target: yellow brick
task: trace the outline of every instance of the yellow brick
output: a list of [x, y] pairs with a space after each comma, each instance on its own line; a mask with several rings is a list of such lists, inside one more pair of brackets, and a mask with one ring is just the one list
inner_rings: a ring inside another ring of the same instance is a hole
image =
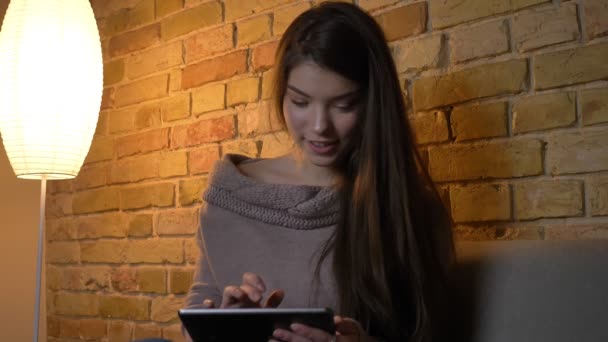
[[570, 126], [576, 122], [575, 93], [553, 93], [521, 98], [516, 101], [513, 106], [513, 132], [517, 133], [521, 133], [538, 130]]
[[104, 86], [111, 85], [119, 82], [123, 79], [125, 72], [125, 66], [124, 59], [120, 59], [104, 64], [103, 69], [103, 80]]
[[135, 55], [127, 59], [127, 76], [130, 80], [156, 72], [168, 69], [175, 66], [179, 66], [182, 62], [182, 42], [173, 42]]
[[183, 210], [161, 211], [157, 217], [157, 222], [156, 231], [159, 236], [168, 235], [191, 235], [195, 233], [199, 226], [199, 216], [198, 209], [186, 209], [188, 210]]
[[449, 139], [448, 123], [444, 112], [440, 111], [435, 111], [431, 112], [424, 112], [418, 113], [409, 117], [410, 123], [417, 142], [419, 144], [424, 144], [436, 142], [443, 142]]
[[118, 133], [139, 130], [147, 128], [160, 126], [160, 106], [156, 103], [154, 104], [146, 104], [139, 107], [132, 107], [123, 110], [111, 111], [109, 114], [109, 127], [110, 133]]
[[102, 318], [117, 318], [133, 320], [145, 320], [149, 319], [150, 315], [149, 307], [150, 303], [150, 299], [141, 297], [129, 297], [107, 296], [99, 296], [99, 311]]
[[190, 116], [190, 93], [181, 93], [183, 94], [175, 95], [161, 103], [161, 112], [163, 122], [168, 122], [172, 121], [186, 118]]
[[229, 82], [227, 86], [227, 94], [226, 96], [227, 106], [233, 106], [237, 104], [247, 103], [257, 101], [259, 96], [259, 78], [255, 77], [251, 77], [249, 78], [241, 79]]
[[527, 76], [527, 60], [513, 60], [510, 61], [480, 66], [459, 71], [447, 75], [430, 77], [415, 80], [413, 84], [413, 102], [416, 110], [425, 109], [454, 103], [469, 100], [504, 94], [513, 94], [524, 90]]
[[252, 140], [237, 140], [237, 141], [222, 143], [222, 152], [225, 156], [225, 154], [237, 154], [249, 156], [251, 158], [257, 158], [258, 154], [258, 147], [256, 141]]
[[135, 326], [134, 333], [134, 339], [137, 340], [148, 338], [161, 338], [161, 328], [153, 323], [140, 323]]
[[80, 260], [80, 247], [78, 242], [53, 242], [47, 244], [46, 258], [49, 263], [78, 263]]
[[257, 104], [249, 104], [243, 109], [239, 110], [237, 119], [238, 119], [239, 136], [243, 137], [252, 137], [261, 134], [277, 131], [282, 129], [282, 125], [274, 112], [270, 110], [270, 103], [267, 101]]
[[125, 31], [154, 21], [155, 12], [155, 5], [154, 0], [143, 0], [138, 2], [133, 8], [124, 8], [115, 12], [106, 18], [104, 28], [102, 31], [103, 37], [109, 37]]
[[81, 259], [84, 262], [89, 262], [120, 263], [124, 262], [126, 252], [128, 245], [128, 241], [124, 240], [98, 240], [94, 242], [82, 242], [80, 249]]
[[478, 25], [454, 31], [450, 36], [450, 49], [451, 53], [450, 58], [452, 63], [454, 64], [478, 58], [498, 55], [509, 51], [508, 30], [507, 22], [502, 20]]
[[453, 228], [455, 239], [459, 241], [477, 241], [500, 240], [540, 240], [544, 239], [544, 230], [542, 227], [534, 226], [515, 226], [508, 224], [501, 223], [487, 226], [472, 225], [474, 226], [460, 225]]
[[280, 8], [274, 12], [273, 34], [278, 35], [283, 34], [288, 26], [292, 23], [295, 18], [303, 12], [310, 8], [310, 4], [306, 2], [298, 3], [292, 6]]
[[193, 281], [194, 269], [172, 269], [170, 272], [170, 292], [174, 294], [183, 294], [188, 293], [190, 287]]
[[102, 339], [106, 337], [107, 327], [106, 322], [100, 319], [80, 319], [80, 336], [85, 340]]
[[534, 66], [534, 76], [536, 89], [546, 89], [550, 88], [594, 81], [608, 78], [608, 65], [605, 61], [608, 54], [608, 43], [595, 44], [579, 48], [549, 53], [541, 55], [535, 57]]
[[450, 200], [452, 211], [453, 219], [457, 222], [490, 221], [502, 221], [511, 219], [511, 207], [509, 189], [507, 185], [497, 184], [483, 184], [479, 185], [457, 186], [450, 186]]
[[77, 338], [81, 337], [79, 335], [80, 323], [78, 320], [66, 319], [62, 319], [60, 322], [60, 337], [73, 338]]
[[586, 26], [586, 30], [588, 38], [591, 39], [602, 35], [608, 32], [608, 21], [605, 19], [608, 18], [608, 3], [604, 0], [585, 0], [582, 4], [584, 8], [584, 13]]
[[394, 4], [399, 1], [397, 0], [359, 0], [359, 6], [364, 9], [368, 11], [374, 10], [383, 7]]
[[85, 160], [85, 163], [90, 163], [109, 160], [113, 159], [114, 153], [114, 139], [111, 137], [95, 136], [91, 144], [89, 151]]
[[162, 329], [163, 337], [172, 341], [173, 342], [186, 342], [182, 332], [182, 325], [179, 323], [163, 327]]
[[65, 217], [67, 218], [46, 219], [46, 237], [47, 241], [68, 240], [72, 240], [77, 239], [78, 235], [77, 228], [75, 220], [71, 217]]
[[183, 239], [176, 239], [164, 238], [166, 239], [142, 240], [133, 240], [129, 242], [126, 260], [129, 263], [153, 263], [157, 264], [164, 263], [183, 263]]
[[273, 96], [272, 91], [273, 93], [274, 71], [276, 69], [271, 69], [268, 71], [264, 72], [262, 80], [262, 91], [261, 98], [262, 100], [266, 100], [270, 99]]
[[547, 162], [547, 166], [551, 174], [565, 174], [587, 172], [603, 171], [608, 170], [608, 153], [606, 153], [606, 146], [608, 146], [608, 132], [605, 130], [594, 130], [592, 131], [583, 131], [579, 132], [554, 134], [548, 136], [547, 141], [547, 151], [546, 156]]
[[146, 214], [137, 215], [132, 217], [129, 223], [128, 234], [131, 237], [144, 237], [151, 236], [152, 232], [152, 215]]
[[190, 264], [195, 264], [199, 255], [199, 249], [195, 240], [196, 239], [187, 239], [185, 242], [184, 249], [187, 263]]
[[507, 178], [537, 175], [543, 173], [542, 143], [537, 140], [517, 140], [517, 141], [485, 143], [483, 144], [451, 145], [429, 148], [429, 171], [434, 181], [447, 181], [492, 178]]
[[77, 190], [81, 190], [85, 189], [98, 187], [102, 186], [107, 185], [110, 167], [110, 165], [105, 163], [101, 164], [86, 165], [82, 167], [76, 179], [74, 179], [74, 188]]
[[166, 272], [164, 269], [153, 267], [140, 267], [137, 272], [137, 282], [139, 291], [147, 293], [158, 293], [163, 294], [167, 292], [166, 279]]
[[181, 180], [179, 186], [179, 194], [180, 192], [179, 200], [181, 206], [187, 206], [196, 203], [200, 203], [201, 199], [202, 193], [207, 186], [207, 178], [192, 178], [185, 180]]
[[426, 31], [427, 15], [426, 1], [413, 4], [392, 9], [377, 16], [376, 19], [384, 31], [387, 41], [391, 41], [402, 38], [419, 34]]
[[265, 40], [271, 37], [270, 27], [271, 25], [271, 18], [267, 15], [263, 15], [250, 19], [245, 20], [237, 23], [237, 45], [239, 47], [255, 43], [260, 41]]
[[461, 141], [473, 139], [506, 136], [508, 132], [507, 127], [508, 103], [504, 102], [499, 103], [483, 104], [479, 105], [461, 106], [454, 108], [451, 114], [450, 119], [452, 129], [452, 133], [456, 141]]
[[144, 49], [157, 43], [160, 39], [160, 25], [157, 23], [113, 37], [109, 41], [108, 53], [110, 57], [115, 57], [120, 55], [124, 55], [135, 51]]
[[113, 212], [114, 213], [108, 213], [97, 215], [82, 216], [75, 219], [78, 229], [78, 237], [81, 239], [90, 238], [113, 237], [125, 237], [127, 232], [128, 217], [125, 214]]
[[582, 109], [582, 117], [584, 125], [592, 125], [594, 124], [608, 122], [608, 87], [603, 89], [594, 89], [581, 91], [580, 96], [580, 101]]
[[159, 161], [157, 155], [151, 154], [146, 155], [124, 158], [113, 164], [110, 173], [110, 183], [113, 184], [137, 182], [140, 181], [159, 177], [160, 172]]
[[161, 36], [163, 40], [168, 40], [195, 30], [220, 23], [222, 22], [222, 5], [217, 1], [212, 1], [193, 8], [188, 9], [166, 18], [161, 23]]
[[225, 84], [211, 84], [213, 85], [208, 85], [195, 89], [192, 93], [192, 110], [193, 114], [200, 114], [211, 111], [225, 109]]
[[121, 192], [121, 209], [139, 209], [149, 207], [165, 207], [174, 205], [174, 186], [170, 183], [161, 183], [159, 184], [147, 185], [124, 189]]
[[177, 313], [179, 309], [184, 306], [184, 298], [176, 298], [171, 296], [169, 297], [157, 297], [152, 300], [151, 311], [151, 318], [153, 321], [165, 323], [166, 322], [171, 322], [178, 321]]
[[582, 182], [578, 181], [561, 180], [555, 181], [550, 180], [546, 181], [537, 181], [514, 184], [515, 207], [517, 218], [521, 220], [526, 220], [550, 217], [556, 217], [579, 216], [583, 215], [583, 205]]
[[168, 178], [178, 176], [185, 176], [188, 172], [187, 157], [188, 159], [187, 153], [182, 151], [176, 151], [172, 152], [168, 152], [160, 154], [160, 178]]
[[70, 293], [55, 293], [52, 304], [53, 312], [62, 315], [95, 316], [99, 314], [99, 297], [95, 294], [88, 294], [80, 293], [76, 294]]
[[73, 211], [75, 214], [79, 214], [114, 210], [119, 208], [119, 193], [117, 188], [101, 188], [103, 189], [85, 191], [74, 194], [73, 207]]
[[57, 218], [65, 216], [72, 214], [73, 208], [73, 194], [57, 194], [48, 197], [46, 205], [46, 214], [45, 212], [47, 218]]
[[590, 205], [591, 215], [595, 216], [604, 215], [608, 215], [608, 176], [597, 176], [590, 179], [588, 184], [587, 191], [589, 191]]
[[457, 2], [441, 0], [430, 0], [430, 13], [432, 24], [434, 29], [447, 27], [461, 23], [503, 13], [514, 11], [537, 4], [549, 2], [551, 0], [516, 0], [512, 1], [494, 0], [462, 0]]
[[118, 87], [115, 95], [114, 102], [117, 107], [133, 104], [149, 100], [156, 99], [166, 96], [168, 93], [168, 88], [169, 74], [163, 74], [143, 79]]
[[295, 0], [258, 0], [254, 1], [232, 0], [224, 0], [225, 12], [226, 21], [232, 21], [235, 19], [257, 13], [270, 8], [277, 7], [280, 5], [292, 2]]
[[395, 61], [398, 73], [401, 73], [427, 69], [437, 67], [439, 63], [442, 44], [442, 35], [435, 35], [413, 40], [408, 40], [400, 41], [393, 45], [393, 57]]
[[550, 45], [572, 41], [579, 39], [578, 22], [577, 15], [576, 4], [566, 4], [558, 8], [552, 8], [542, 12], [528, 13], [514, 16], [512, 23], [513, 33], [513, 37], [516, 49], [521, 52], [528, 51]]
[[180, 10], [183, 6], [184, 0], [156, 0], [156, 14], [157, 18], [161, 18]]
[[110, 321], [108, 330], [109, 334], [109, 342], [130, 342], [132, 339], [133, 328], [134, 324], [132, 322], [116, 321]]

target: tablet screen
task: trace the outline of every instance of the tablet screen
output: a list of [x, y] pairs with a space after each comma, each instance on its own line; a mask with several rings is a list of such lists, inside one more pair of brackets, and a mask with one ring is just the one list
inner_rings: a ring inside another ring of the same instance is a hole
[[243, 308], [239, 309], [185, 309], [179, 310], [179, 316], [194, 342], [237, 341], [268, 341], [275, 329], [280, 328], [288, 330], [291, 323], [300, 323], [322, 329], [332, 334], [335, 332], [332, 309], [322, 308], [308, 308], [296, 309], [274, 308]]

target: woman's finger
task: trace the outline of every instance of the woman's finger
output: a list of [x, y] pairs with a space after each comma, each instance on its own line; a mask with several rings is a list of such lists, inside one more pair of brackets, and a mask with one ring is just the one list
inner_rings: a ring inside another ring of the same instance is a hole
[[247, 295], [246, 302], [250, 302], [247, 304], [254, 304], [259, 307], [260, 300], [261, 302], [263, 292], [259, 290], [259, 289], [248, 284], [244, 284], [240, 286], [240, 290], [244, 292]]
[[222, 302], [221, 306], [222, 308], [231, 307], [237, 307], [241, 306], [240, 304], [243, 300], [243, 299], [247, 297], [246, 293], [242, 291], [239, 287], [235, 286], [227, 286], [224, 290], [222, 298]]
[[[294, 332], [288, 330], [280, 329], [276, 329], [273, 333], [273, 337], [282, 341], [287, 342], [317, 342], [303, 336], [301, 336]], [[326, 340], [329, 341], [331, 340]]]
[[357, 321], [350, 318], [344, 318], [337, 315], [334, 319], [337, 334], [345, 336], [359, 336], [362, 329], [360, 325]]
[[281, 289], [277, 289], [273, 291], [272, 291], [266, 300], [263, 305], [264, 308], [273, 308], [278, 307], [281, 303], [284, 297], [284, 291]]
[[258, 289], [259, 291], [264, 292], [266, 291], [266, 287], [261, 277], [254, 273], [250, 272], [245, 272], [243, 275], [242, 280], [243, 284], [247, 284], [254, 287]]
[[203, 306], [206, 308], [215, 308], [215, 302], [213, 300], [209, 299], [205, 299], [203, 302]]
[[303, 337], [306, 341], [323, 342], [328, 342], [333, 340], [333, 335], [330, 334], [322, 329], [314, 328], [310, 326], [298, 323], [294, 323], [289, 326], [291, 330], [296, 336]]

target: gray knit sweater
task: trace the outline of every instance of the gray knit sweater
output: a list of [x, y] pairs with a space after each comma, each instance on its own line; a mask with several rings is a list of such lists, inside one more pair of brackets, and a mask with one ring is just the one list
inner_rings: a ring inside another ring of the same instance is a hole
[[328, 307], [335, 310], [337, 301], [330, 263], [331, 256], [322, 264], [320, 282], [314, 282], [314, 272], [320, 251], [334, 230], [339, 216], [337, 195], [332, 188], [324, 187], [262, 183], [242, 174], [236, 167], [239, 163], [252, 161], [246, 157], [237, 155], [228, 155], [216, 163], [207, 189], [203, 196], [200, 227], [197, 237], [200, 252], [193, 283], [186, 300], [187, 307], [202, 303], [204, 299], [212, 299], [219, 305], [224, 286], [241, 284], [243, 272], [253, 272], [262, 277], [269, 292], [276, 288], [285, 290], [285, 297], [280, 307]]

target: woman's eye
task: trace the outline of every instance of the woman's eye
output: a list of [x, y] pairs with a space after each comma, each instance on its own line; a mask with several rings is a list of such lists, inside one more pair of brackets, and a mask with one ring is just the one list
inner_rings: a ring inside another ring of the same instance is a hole
[[300, 107], [305, 107], [308, 103], [309, 102], [305, 101], [292, 100], [292, 102], [295, 106]]
[[350, 103], [346, 103], [336, 104], [335, 107], [340, 110], [345, 112], [350, 111], [355, 108], [355, 103], [353, 102], [348, 102]]

